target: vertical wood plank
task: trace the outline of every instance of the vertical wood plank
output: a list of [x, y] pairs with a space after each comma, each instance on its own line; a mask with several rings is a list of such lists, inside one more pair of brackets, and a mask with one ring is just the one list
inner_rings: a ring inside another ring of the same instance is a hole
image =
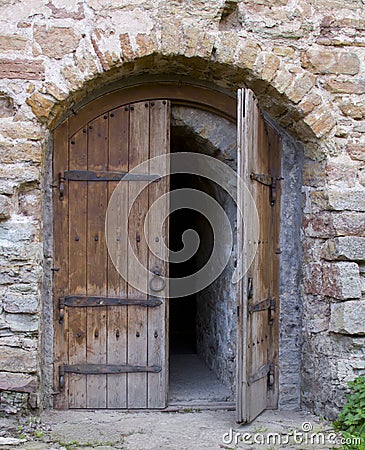
[[[109, 248], [112, 244], [113, 257], [122, 273], [126, 273], [127, 263], [127, 249], [128, 229], [122, 219], [128, 214], [128, 183], [122, 182], [118, 185], [118, 182], [108, 182], [108, 199], [113, 194], [114, 188], [119, 187], [113, 195], [118, 195], [117, 206], [117, 210], [112, 212], [112, 216], [117, 221], [110, 223], [109, 240]], [[109, 161], [108, 170], [127, 172], [129, 167], [128, 161], [129, 143], [129, 109], [124, 106], [113, 111], [109, 115]], [[127, 364], [127, 330], [128, 306], [108, 306], [107, 336], [107, 364]], [[127, 374], [116, 374], [107, 376], [107, 408], [127, 408]], [[119, 274], [112, 261], [108, 257], [108, 296], [127, 296], [127, 286], [126, 281]], [[112, 242], [111, 237], [116, 229], [116, 234]]]
[[[105, 218], [108, 196], [107, 186], [101, 182], [87, 182], [88, 194], [88, 219], [87, 242], [87, 295], [107, 295], [107, 252], [105, 240]], [[107, 311], [106, 307], [89, 307], [87, 311], [87, 363], [106, 364], [107, 346]], [[91, 122], [88, 128], [88, 170], [107, 170], [108, 158], [108, 115], [103, 115]], [[87, 407], [94, 408], [105, 408], [107, 404], [106, 394], [107, 390], [106, 375], [87, 375]]]
[[[275, 296], [278, 303], [278, 278], [279, 270], [278, 259], [274, 254], [279, 236], [280, 206], [271, 207], [269, 201], [270, 188], [250, 178], [251, 173], [275, 175], [280, 171], [280, 146], [275, 138], [268, 130], [252, 91], [246, 90], [239, 93], [238, 128], [238, 172], [247, 185], [256, 205], [259, 216], [259, 235], [255, 238], [252, 219], [252, 213], [249, 209], [247, 200], [248, 196], [245, 192], [239, 194], [238, 201], [243, 209], [243, 223], [238, 224], [238, 242], [244, 258], [243, 269], [244, 276], [240, 288], [238, 305], [242, 306], [242, 315], [238, 321], [238, 381], [238, 397], [237, 420], [248, 422], [252, 420], [263, 410], [277, 403], [276, 388], [268, 391], [268, 380], [266, 376], [249, 383], [249, 379], [257, 374], [262, 367], [276, 361], [278, 340], [277, 317], [272, 326], [269, 322], [269, 309], [258, 311], [249, 314], [247, 310], [248, 303], [255, 304]], [[257, 252], [251, 266], [247, 267], [247, 256], [253, 243], [257, 245]], [[247, 282], [252, 279], [252, 298], [248, 299]], [[245, 97], [245, 109], [243, 113], [243, 93]], [[275, 151], [269, 146], [272, 141]]]
[[[68, 256], [69, 262], [68, 285], [68, 293], [86, 295], [86, 262], [87, 258], [86, 245], [87, 223], [87, 187], [85, 183], [69, 182], [69, 240], [68, 244], [69, 252]], [[69, 352], [69, 364], [86, 363], [86, 331], [87, 327], [86, 318], [86, 308], [74, 308], [67, 307], [69, 322], [69, 334], [68, 338]], [[82, 129], [70, 138], [69, 151], [69, 164], [70, 170], [83, 170], [87, 169], [87, 138], [86, 129]], [[82, 408], [86, 407], [86, 376], [77, 374], [69, 374], [69, 408]]]
[[[148, 160], [149, 154], [149, 108], [144, 101], [130, 106], [129, 155], [129, 171], [144, 161]], [[147, 308], [135, 306], [128, 306], [128, 363], [132, 365], [147, 365]], [[144, 189], [138, 196], [129, 214], [129, 228], [128, 233], [131, 244], [132, 250], [144, 267], [148, 268], [148, 253], [146, 240], [144, 234], [144, 225], [148, 204], [148, 189]], [[128, 373], [128, 408], [147, 408], [147, 373]], [[146, 274], [141, 272], [130, 254], [128, 254], [128, 274], [138, 276], [140, 285], [144, 286], [144, 291], [147, 292], [147, 279]], [[129, 201], [135, 197], [136, 193], [140, 191], [142, 182], [138, 181], [128, 182], [129, 196]], [[134, 287], [128, 284], [128, 298], [147, 298], [146, 294], [140, 292]]]
[[[59, 365], [68, 363], [68, 349], [67, 336], [68, 330], [67, 315], [66, 313], [63, 322], [59, 323], [59, 308], [58, 306], [59, 298], [64, 296], [67, 291], [68, 265], [68, 191], [67, 186], [63, 200], [60, 201], [59, 190], [54, 188], [53, 195], [53, 210], [54, 218], [53, 222], [54, 242], [54, 267], [61, 269], [54, 272], [53, 284], [54, 318], [54, 338], [55, 342], [54, 371], [54, 388], [55, 392], [59, 392], [54, 398], [54, 407], [57, 409], [64, 409], [68, 407], [68, 378], [65, 379], [65, 385], [63, 389], [59, 391]], [[62, 124], [58, 126], [54, 133], [53, 174], [53, 179], [58, 182], [59, 173], [68, 170], [68, 118]]]
[[[168, 378], [168, 348], [166, 318], [166, 299], [168, 295], [168, 285], [160, 294], [165, 294], [165, 298], [161, 298], [163, 304], [158, 307], [148, 309], [148, 365], [162, 366], [161, 373], [148, 373], [148, 408], [163, 408], [167, 406]], [[164, 99], [150, 103], [150, 165], [149, 170], [151, 174], [164, 174], [169, 172], [169, 160], [164, 160], [153, 161], [152, 158], [169, 154], [170, 146], [170, 103]], [[168, 197], [165, 195], [165, 199], [158, 209], [154, 208], [154, 213], [149, 216], [148, 233], [150, 245], [149, 258], [149, 271], [158, 270], [162, 277], [168, 277], [168, 256], [165, 251], [164, 244], [168, 245], [168, 220], [163, 220], [168, 216], [169, 206]], [[149, 185], [149, 209], [154, 202], [168, 192], [170, 180], [166, 177], [157, 182]]]
[[[275, 205], [271, 209], [271, 258], [273, 266], [272, 268], [271, 289], [271, 296], [276, 298], [276, 305], [273, 319], [273, 323], [270, 329], [270, 340], [271, 344], [268, 349], [269, 359], [274, 365], [274, 386], [268, 392], [268, 407], [274, 409], [278, 407], [278, 379], [279, 375], [278, 364], [279, 323], [280, 305], [279, 288], [280, 264], [280, 221], [281, 199], [281, 186], [283, 181], [277, 181], [277, 189]], [[270, 152], [270, 160], [269, 164], [270, 170], [270, 174], [274, 177], [281, 178], [281, 140], [277, 131], [272, 127], [268, 125], [268, 133]]]

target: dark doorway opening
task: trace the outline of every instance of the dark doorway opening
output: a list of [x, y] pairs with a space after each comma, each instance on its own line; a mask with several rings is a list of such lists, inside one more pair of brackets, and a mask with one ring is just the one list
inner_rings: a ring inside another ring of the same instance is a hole
[[[232, 268], [228, 267], [210, 286], [189, 296], [169, 298], [169, 404], [190, 403], [225, 402], [234, 400], [235, 358], [230, 358], [228, 352], [235, 356], [235, 319], [230, 308], [235, 304], [235, 293], [226, 288], [230, 281], [230, 272]], [[172, 212], [169, 217], [170, 222], [169, 246], [172, 251], [180, 251], [184, 246], [182, 238], [184, 231], [194, 230], [200, 238], [199, 246], [194, 255], [184, 262], [169, 264], [170, 278], [181, 278], [195, 273], [206, 264], [210, 257], [214, 246], [214, 234], [208, 219], [200, 212], [187, 208], [183, 208]], [[174, 110], [171, 132], [171, 153], [188, 151], [207, 154], [217, 157], [220, 148], [214, 148], [209, 141], [198, 136], [192, 128], [183, 123], [182, 117], [186, 112], [191, 118], [191, 112], [180, 109], [175, 112], [179, 119], [174, 127]], [[195, 175], [174, 173], [174, 167], [171, 165], [170, 190], [187, 189], [195, 189], [205, 193], [217, 200], [223, 208], [229, 205], [233, 223], [235, 215], [235, 208], [226, 197], [221, 187], [209, 180]], [[227, 348], [226, 342], [231, 342], [232, 349]], [[169, 200], [173, 211], [173, 200]], [[193, 109], [192, 114], [197, 113]]]

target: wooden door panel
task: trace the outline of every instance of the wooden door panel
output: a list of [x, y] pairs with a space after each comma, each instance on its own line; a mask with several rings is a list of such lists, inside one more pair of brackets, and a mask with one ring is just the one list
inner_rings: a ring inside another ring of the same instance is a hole
[[[99, 182], [87, 182], [88, 205], [87, 230], [87, 295], [107, 296], [107, 250], [105, 240], [105, 219], [108, 197], [107, 185]], [[87, 308], [87, 364], [106, 364], [107, 322], [107, 306]], [[88, 127], [88, 159], [87, 169], [93, 171], [108, 170], [108, 115], [103, 115], [90, 123]], [[87, 375], [87, 408], [106, 408], [106, 375], [101, 375]]]
[[[137, 274], [143, 287], [143, 292], [120, 276], [108, 254], [105, 237], [105, 224], [108, 202], [119, 182], [89, 178], [90, 171], [128, 172], [151, 157], [169, 153], [169, 103], [165, 100], [124, 105], [98, 117], [71, 136], [67, 135], [68, 120], [55, 131], [54, 175], [61, 174], [65, 187], [64, 199], [60, 200], [58, 190], [54, 196], [55, 261], [59, 262], [60, 271], [55, 273], [55, 383], [60, 389], [55, 402], [57, 408], [161, 408], [166, 406], [167, 388], [166, 332], [165, 328], [166, 312], [165, 298], [158, 306], [148, 307], [151, 303], [147, 288], [152, 275], [141, 271], [131, 256], [134, 251], [143, 267], [159, 264], [161, 274], [167, 276], [167, 263], [160, 249], [160, 258], [151, 256], [144, 233], [146, 214], [151, 203], [169, 189], [167, 178], [143, 190], [132, 205], [131, 200], [147, 182], [143, 181], [122, 181], [116, 192], [115, 213], [107, 229], [115, 245], [113, 252], [117, 255], [117, 264], [123, 273]], [[162, 228], [158, 226], [167, 209], [167, 201], [146, 226], [148, 235], [152, 234], [161, 244], [167, 235], [167, 221]], [[146, 300], [146, 305], [117, 304], [110, 298]], [[62, 321], [58, 307], [59, 298], [65, 306]], [[148, 169], [160, 173], [161, 168], [152, 166]], [[77, 171], [76, 180], [68, 171]], [[127, 245], [130, 238], [131, 248]]]
[[[68, 342], [67, 338], [68, 330], [68, 317], [65, 312], [62, 320], [60, 320], [59, 298], [63, 297], [68, 291], [69, 260], [68, 255], [68, 247], [69, 225], [68, 216], [69, 212], [68, 203], [68, 186], [64, 184], [67, 193], [60, 198], [61, 194], [58, 189], [53, 189], [53, 206], [54, 222], [53, 226], [54, 234], [54, 268], [59, 269], [53, 272], [54, 314], [54, 333], [55, 345], [54, 368], [54, 390], [60, 394], [54, 396], [54, 407], [60, 409], [64, 409], [68, 407], [68, 399], [64, 394], [68, 389], [68, 378], [63, 380], [64, 386], [60, 387], [59, 367], [67, 361], [68, 355]], [[68, 170], [68, 160], [69, 156], [68, 147], [68, 118], [54, 131], [54, 140], [53, 175], [54, 183], [60, 183], [60, 178], [63, 170]]]
[[[148, 373], [148, 391], [147, 402], [149, 408], [160, 408], [167, 404], [168, 364], [167, 327], [161, 328], [160, 323], [165, 323], [167, 307], [160, 308], [149, 308], [148, 313], [148, 365], [158, 365], [167, 369], [158, 373]], [[150, 173], [169, 173], [169, 163], [167, 159], [152, 159], [165, 155], [164, 149], [169, 146], [169, 135], [170, 129], [164, 125], [169, 122], [170, 112], [169, 106], [165, 100], [154, 101], [150, 109], [150, 165], [149, 169]], [[167, 254], [165, 245], [168, 246], [168, 223], [164, 219], [168, 216], [169, 208], [168, 196], [165, 196], [158, 209], [149, 217], [148, 230], [150, 246], [149, 259], [149, 265], [150, 271], [159, 273], [164, 277], [168, 276]], [[149, 185], [149, 205], [152, 206], [154, 202], [168, 192], [169, 181], [166, 176], [158, 182]], [[165, 286], [166, 297], [168, 297], [168, 286]]]
[[[148, 280], [145, 273], [140, 270], [135, 259], [132, 257], [134, 252], [143, 267], [148, 267], [148, 249], [144, 231], [145, 218], [148, 208], [148, 192], [146, 188], [137, 196], [142, 184], [148, 184], [142, 180], [137, 182], [128, 182], [129, 196], [130, 203], [136, 197], [134, 203], [129, 205], [129, 238], [131, 245], [128, 250], [128, 272], [131, 278], [137, 275], [138, 284], [144, 287], [144, 292], [147, 292], [147, 286]], [[142, 102], [130, 107], [130, 136], [129, 167], [130, 171], [149, 158], [149, 108]], [[147, 308], [136, 306], [128, 306], [128, 364], [136, 364], [147, 365]], [[128, 408], [147, 408], [147, 373], [128, 373]], [[145, 293], [140, 293], [134, 286], [128, 285], [128, 298], [148, 298]]]
[[[88, 194], [87, 185], [83, 183], [77, 183], [71, 186], [68, 181], [69, 220], [69, 251], [68, 258], [69, 262], [68, 285], [68, 293], [86, 295], [87, 291], [87, 250], [87, 208]], [[69, 364], [85, 363], [87, 356], [86, 344], [87, 340], [87, 312], [85, 308], [74, 308], [71, 313], [68, 307], [66, 311], [69, 329], [68, 338], [68, 352]], [[69, 139], [69, 170], [87, 170], [87, 134], [83, 128]], [[87, 383], [85, 375], [75, 374], [69, 374], [68, 378], [69, 388], [69, 408], [85, 408], [87, 404]]]
[[[109, 162], [108, 167], [110, 171], [116, 171], [129, 172], [129, 108], [121, 107], [109, 113]], [[108, 306], [107, 343], [107, 364], [127, 364], [127, 340], [128, 306]], [[117, 230], [113, 243], [116, 247], [118, 258], [117, 264], [126, 274], [127, 258], [128, 229], [121, 217], [128, 215], [128, 183], [122, 183], [116, 192], [118, 196], [117, 207], [117, 213], [111, 215], [118, 221], [112, 225], [108, 233], [113, 234], [113, 228]], [[127, 374], [107, 374], [107, 390], [108, 408], [127, 408]], [[108, 291], [111, 296], [127, 297], [127, 283], [119, 274], [112, 261], [108, 257]], [[108, 194], [110, 198], [119, 182], [108, 182]]]
[[[278, 191], [276, 201], [272, 202], [275, 185], [279, 182], [280, 174], [280, 139], [276, 131], [265, 122], [253, 93], [249, 90], [239, 90], [238, 127], [238, 149], [239, 155], [238, 174], [248, 188], [238, 195], [238, 200], [243, 213], [243, 220], [238, 222], [238, 243], [243, 255], [247, 255], [257, 250], [252, 262], [247, 258], [242, 259], [243, 275], [239, 291], [238, 305], [242, 315], [238, 317], [238, 348], [237, 361], [238, 366], [237, 401], [237, 421], [242, 422], [249, 422], [268, 407], [275, 407], [277, 403], [277, 386], [278, 306], [279, 302], [278, 293], [279, 258], [278, 246], [280, 222], [280, 191]], [[256, 206], [259, 220], [258, 229], [255, 228], [252, 204], [249, 208], [251, 195]]]

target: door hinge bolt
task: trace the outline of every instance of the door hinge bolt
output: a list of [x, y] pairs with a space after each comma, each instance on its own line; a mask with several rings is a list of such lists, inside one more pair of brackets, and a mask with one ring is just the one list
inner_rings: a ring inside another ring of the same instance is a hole
[[270, 364], [269, 366], [268, 379], [268, 389], [272, 390], [274, 386], [274, 382], [275, 368], [274, 364]]
[[65, 385], [64, 372], [64, 370], [63, 366], [60, 366], [59, 369], [59, 390], [62, 391]]
[[63, 297], [59, 298], [59, 323], [62, 324], [64, 320], [64, 315], [65, 301]]

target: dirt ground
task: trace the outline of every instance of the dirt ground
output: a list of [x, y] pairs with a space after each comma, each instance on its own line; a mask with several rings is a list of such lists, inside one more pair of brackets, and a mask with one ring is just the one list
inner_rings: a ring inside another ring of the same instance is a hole
[[0, 449], [47, 450], [87, 450], [91, 449], [106, 450], [118, 449], [133, 450], [196, 450], [207, 449], [212, 450], [231, 449], [329, 449], [337, 447], [331, 424], [304, 412], [267, 411], [260, 416], [250, 425], [238, 425], [235, 421], [235, 411], [194, 411], [188, 409], [180, 412], [131, 412], [109, 411], [47, 411], [39, 417], [7, 418], [0, 419]]

